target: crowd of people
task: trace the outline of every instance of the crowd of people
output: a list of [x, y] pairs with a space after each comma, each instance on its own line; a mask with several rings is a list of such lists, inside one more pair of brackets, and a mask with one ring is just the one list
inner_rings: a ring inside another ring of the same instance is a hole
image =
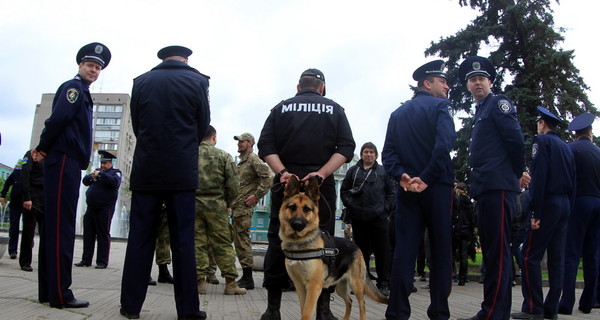
[[[417, 84], [416, 95], [391, 113], [380, 158], [377, 146], [369, 141], [360, 147], [360, 160], [346, 171], [339, 192], [347, 223], [368, 267], [374, 254], [376, 275], [369, 274], [382, 294], [389, 296], [386, 319], [409, 319], [412, 311], [409, 297], [415, 290], [415, 266], [420, 280], [427, 281], [423, 266], [427, 257], [430, 303], [427, 312], [429, 319], [450, 319], [448, 300], [454, 280], [461, 287], [469, 281], [469, 259], [474, 260], [477, 248], [481, 248], [483, 293], [480, 312], [466, 320], [491, 319], [557, 319], [557, 314], [572, 314], [575, 301], [575, 278], [580, 261], [583, 257], [585, 286], [577, 309], [586, 314], [599, 305], [600, 241], [600, 149], [593, 144], [591, 126], [595, 116], [587, 112], [572, 120], [567, 130], [575, 132], [575, 141], [567, 144], [557, 134], [565, 122], [544, 107], [538, 107], [537, 136], [533, 139], [530, 170], [525, 172], [525, 144], [515, 105], [508, 97], [490, 92], [497, 73], [493, 64], [486, 57], [467, 57], [458, 68], [458, 77], [475, 102], [469, 161], [471, 172], [468, 184], [456, 180], [450, 155], [457, 137], [444, 62], [436, 59], [417, 68], [412, 75]], [[134, 80], [131, 101], [131, 122], [137, 139], [130, 176], [132, 196], [129, 233], [121, 283], [120, 314], [129, 319], [139, 319], [149, 285], [156, 284], [150, 275], [155, 252], [160, 282], [172, 283], [178, 319], [206, 319], [206, 313], [200, 310], [198, 294], [206, 294], [208, 283], [219, 283], [214, 274], [217, 266], [226, 282], [224, 295], [242, 295], [255, 288], [250, 232], [253, 208], [271, 189], [271, 208], [262, 287], [267, 289], [267, 307], [260, 320], [280, 320], [282, 292], [290, 287], [279, 236], [279, 209], [283, 201], [285, 185], [293, 175], [303, 182], [316, 178], [320, 185], [319, 216], [321, 230], [334, 235], [337, 192], [333, 172], [353, 159], [356, 144], [343, 107], [326, 96], [325, 76], [319, 69], [307, 69], [300, 75], [295, 96], [282, 101], [270, 111], [257, 142], [249, 132], [236, 136], [240, 161], [236, 164], [230, 154], [217, 148], [217, 130], [210, 125], [209, 78], [187, 64], [191, 49], [172, 45], [157, 52], [161, 63]], [[11, 221], [9, 255], [26, 271], [32, 271], [32, 243], [36, 221], [39, 228], [39, 301], [56, 308], [84, 308], [90, 303], [76, 299], [70, 288], [75, 236], [75, 221], [80, 182], [87, 186], [83, 255], [77, 267], [91, 266], [97, 241], [95, 268], [104, 269], [109, 265], [110, 225], [121, 180], [121, 171], [113, 167], [114, 155], [107, 151], [99, 151], [101, 166], [82, 178], [81, 171], [87, 169], [92, 151], [92, 101], [89, 88], [112, 58], [108, 47], [96, 42], [82, 47], [76, 56], [78, 75], [59, 87], [38, 145], [26, 153], [6, 182], [0, 198], [2, 202], [12, 186], [10, 213]], [[334, 288], [324, 288], [316, 304], [316, 320], [336, 319], [329, 306]], [[523, 301], [519, 312], [511, 313], [511, 290], [520, 274]], [[543, 254], [547, 252], [549, 289], [544, 300], [541, 269]], [[17, 250], [19, 215], [24, 216], [21, 249]], [[241, 278], [236, 268], [236, 257], [242, 268]], [[173, 276], [166, 266], [172, 263]], [[252, 152], [256, 142], [258, 154]]]

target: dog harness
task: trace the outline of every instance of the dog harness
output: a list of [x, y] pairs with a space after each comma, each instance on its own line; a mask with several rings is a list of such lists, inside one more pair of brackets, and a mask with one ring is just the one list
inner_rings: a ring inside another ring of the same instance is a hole
[[325, 247], [323, 248], [312, 249], [302, 250], [283, 250], [285, 257], [291, 260], [303, 260], [318, 259], [322, 259], [324, 263], [328, 266], [329, 274], [334, 274], [335, 266], [335, 261], [336, 257], [339, 253], [339, 249], [335, 247], [335, 244], [332, 236], [325, 231], [321, 231], [321, 236], [324, 241]]

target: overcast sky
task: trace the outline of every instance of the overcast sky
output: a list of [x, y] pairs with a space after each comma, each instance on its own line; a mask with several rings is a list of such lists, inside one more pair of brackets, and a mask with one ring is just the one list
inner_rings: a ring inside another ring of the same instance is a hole
[[[321, 69], [326, 76], [327, 96], [345, 107], [358, 146], [370, 140], [382, 149], [389, 114], [402, 102], [411, 98], [412, 73], [414, 69], [435, 57], [425, 57], [423, 52], [430, 44], [463, 28], [478, 14], [468, 7], [461, 8], [456, 0], [397, 1], [339, 1], [335, 0], [209, 1], [120, 1], [106, 0], [101, 2], [25, 0], [21, 1], [3, 1], [0, 5], [0, 130], [2, 136], [0, 163], [13, 166], [29, 147], [35, 106], [40, 103], [42, 93], [54, 93], [61, 83], [73, 77], [77, 71], [75, 56], [81, 45], [96, 41], [104, 43], [112, 52], [112, 61], [91, 88], [92, 93], [130, 93], [133, 78], [159, 64], [156, 52], [162, 47], [175, 44], [187, 46], [194, 51], [189, 64], [212, 78], [210, 87], [212, 122], [218, 133], [217, 146], [236, 156], [238, 150], [232, 136], [250, 131], [257, 139], [270, 109], [283, 99], [293, 96], [299, 76], [303, 70], [313, 67]], [[575, 64], [592, 90], [588, 93], [592, 102], [598, 104], [600, 80], [595, 39], [600, 28], [597, 17], [600, 1], [563, 0], [554, 12], [556, 27], [566, 27], [564, 49], [575, 49]]]

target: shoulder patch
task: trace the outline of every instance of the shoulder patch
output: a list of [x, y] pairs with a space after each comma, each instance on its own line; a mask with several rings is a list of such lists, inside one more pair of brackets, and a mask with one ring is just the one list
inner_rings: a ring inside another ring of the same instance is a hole
[[534, 143], [532, 146], [532, 158], [535, 158], [539, 150], [539, 146], [538, 143]]
[[498, 101], [498, 106], [501, 112], [504, 113], [509, 113], [511, 110], [512, 109], [511, 104], [508, 100], [503, 99]]
[[75, 103], [77, 100], [80, 94], [78, 90], [74, 88], [70, 88], [72, 89], [68, 89], [66, 93], [66, 97], [70, 104], [71, 103]]

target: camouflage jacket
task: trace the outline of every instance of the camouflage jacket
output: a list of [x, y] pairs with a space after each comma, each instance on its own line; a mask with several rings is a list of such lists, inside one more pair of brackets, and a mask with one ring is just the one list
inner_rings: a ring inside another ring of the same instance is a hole
[[239, 194], [232, 206], [234, 212], [234, 216], [252, 213], [254, 207], [250, 207], [245, 204], [245, 199], [253, 193], [259, 201], [270, 189], [273, 177], [273, 174], [268, 165], [261, 160], [257, 155], [252, 152], [248, 154], [240, 157], [240, 161], [237, 165], [240, 181]]
[[225, 212], [227, 208], [230, 208], [234, 199], [238, 196], [239, 180], [235, 163], [231, 155], [224, 151], [215, 147], [211, 142], [202, 141], [199, 148], [198, 169], [199, 188], [196, 191], [196, 210], [216, 212]]

